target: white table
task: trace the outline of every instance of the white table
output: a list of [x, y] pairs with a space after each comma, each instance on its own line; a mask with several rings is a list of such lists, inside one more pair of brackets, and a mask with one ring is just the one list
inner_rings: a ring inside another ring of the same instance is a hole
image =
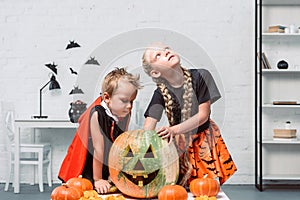
[[[218, 194], [217, 196], [217, 200], [230, 200], [226, 194], [221, 190]], [[188, 196], [188, 200], [194, 200], [195, 198], [189, 191]], [[109, 195], [109, 194], [107, 195], [98, 195], [101, 197], [104, 199], [106, 199], [104, 198], [108, 196], [113, 195], [111, 194]], [[126, 200], [135, 200], [135, 198], [126, 198]], [[114, 196], [119, 195], [121, 194], [113, 194], [114, 195]], [[158, 200], [156, 199], [151, 199], [154, 200]]]
[[20, 156], [20, 139], [21, 129], [25, 128], [42, 129], [47, 129], [52, 128], [56, 129], [69, 128], [77, 128], [77, 124], [73, 123], [72, 124], [69, 120], [63, 119], [16, 119], [15, 122], [15, 137], [14, 135], [15, 143], [15, 155], [14, 174], [15, 172], [14, 179], [14, 193], [19, 193], [20, 191], [20, 184], [19, 186], [20, 178], [20, 168], [19, 170], [20, 162], [19, 164]]

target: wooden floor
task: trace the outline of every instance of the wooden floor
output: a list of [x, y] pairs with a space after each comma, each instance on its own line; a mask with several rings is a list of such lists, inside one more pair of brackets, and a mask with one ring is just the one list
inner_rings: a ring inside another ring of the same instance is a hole
[[[295, 199], [299, 199], [300, 195], [300, 186], [295, 187], [289, 186], [278, 186], [270, 188], [265, 188], [263, 192], [261, 192], [252, 185], [222, 185], [222, 189], [231, 200], [256, 200], [260, 199], [267, 200], [280, 200]], [[17, 199], [24, 200], [50, 200], [50, 195], [53, 189], [59, 185], [55, 185], [51, 188], [44, 184], [44, 192], [40, 193], [38, 189], [38, 185], [32, 185], [22, 184], [20, 187], [20, 194], [13, 194], [13, 189], [14, 188], [10, 187], [8, 192], [4, 192], [4, 184], [0, 184], [0, 199], [7, 200], [13, 200]]]

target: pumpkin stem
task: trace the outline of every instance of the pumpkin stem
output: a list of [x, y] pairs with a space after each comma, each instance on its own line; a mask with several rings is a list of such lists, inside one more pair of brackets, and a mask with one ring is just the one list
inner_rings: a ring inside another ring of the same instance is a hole
[[206, 179], [208, 176], [208, 174], [205, 174], [203, 177], [203, 179]]
[[79, 175], [78, 178], [82, 178], [82, 175]]
[[65, 186], [66, 188], [70, 188], [69, 187], [66, 183], [62, 183], [62, 186]]

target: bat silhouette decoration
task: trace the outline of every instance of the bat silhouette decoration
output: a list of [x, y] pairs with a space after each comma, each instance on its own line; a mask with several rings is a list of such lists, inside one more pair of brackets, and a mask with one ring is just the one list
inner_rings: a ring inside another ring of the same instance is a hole
[[211, 171], [215, 171], [216, 169], [214, 166], [213, 168], [207, 167], [207, 169]]
[[79, 74], [70, 67], [69, 70], [70, 68], [71, 74], [73, 74], [77, 75]]
[[84, 94], [84, 92], [82, 91], [83, 90], [78, 87], [80, 86], [74, 86], [74, 88], [70, 91], [69, 95], [76, 94]]
[[91, 64], [96, 65], [100, 65], [96, 59], [94, 58], [96, 57], [90, 57], [89, 61], [88, 59], [87, 62], [84, 64]]
[[209, 165], [214, 163], [216, 160], [215, 159], [209, 160], [201, 159], [202, 161]]
[[80, 45], [76, 42], [73, 40], [74, 41], [69, 41], [69, 43], [66, 48], [66, 50], [72, 48], [80, 47]]
[[231, 155], [228, 159], [223, 162], [223, 164], [228, 164], [233, 161]]
[[226, 170], [231, 170], [233, 167], [233, 163], [230, 167], [226, 168]]
[[56, 74], [57, 74], [57, 67], [56, 69], [57, 65], [53, 62], [52, 64], [50, 63], [44, 65], [46, 66], [50, 69]]

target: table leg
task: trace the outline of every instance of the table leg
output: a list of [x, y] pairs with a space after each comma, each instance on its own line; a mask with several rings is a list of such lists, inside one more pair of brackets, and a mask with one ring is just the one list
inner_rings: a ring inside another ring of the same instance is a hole
[[15, 129], [15, 138], [14, 136], [15, 141], [15, 145], [14, 165], [14, 193], [19, 193], [20, 191], [20, 184], [19, 186], [20, 180], [18, 179], [20, 179], [19, 175], [20, 171], [19, 167], [20, 165], [20, 130], [21, 132], [20, 127], [17, 126]]
[[[32, 177], [33, 179], [31, 180], [33, 180], [32, 184], [33, 186], [36, 182], [36, 175], [35, 177], [36, 173], [36, 166], [35, 165], [31, 166], [33, 167], [33, 172]], [[35, 144], [36, 142], [36, 128], [33, 128], [33, 134], [31, 135], [32, 139], [31, 137], [31, 143]], [[32, 153], [31, 157], [32, 155], [32, 157], [36, 156], [35, 153]]]

